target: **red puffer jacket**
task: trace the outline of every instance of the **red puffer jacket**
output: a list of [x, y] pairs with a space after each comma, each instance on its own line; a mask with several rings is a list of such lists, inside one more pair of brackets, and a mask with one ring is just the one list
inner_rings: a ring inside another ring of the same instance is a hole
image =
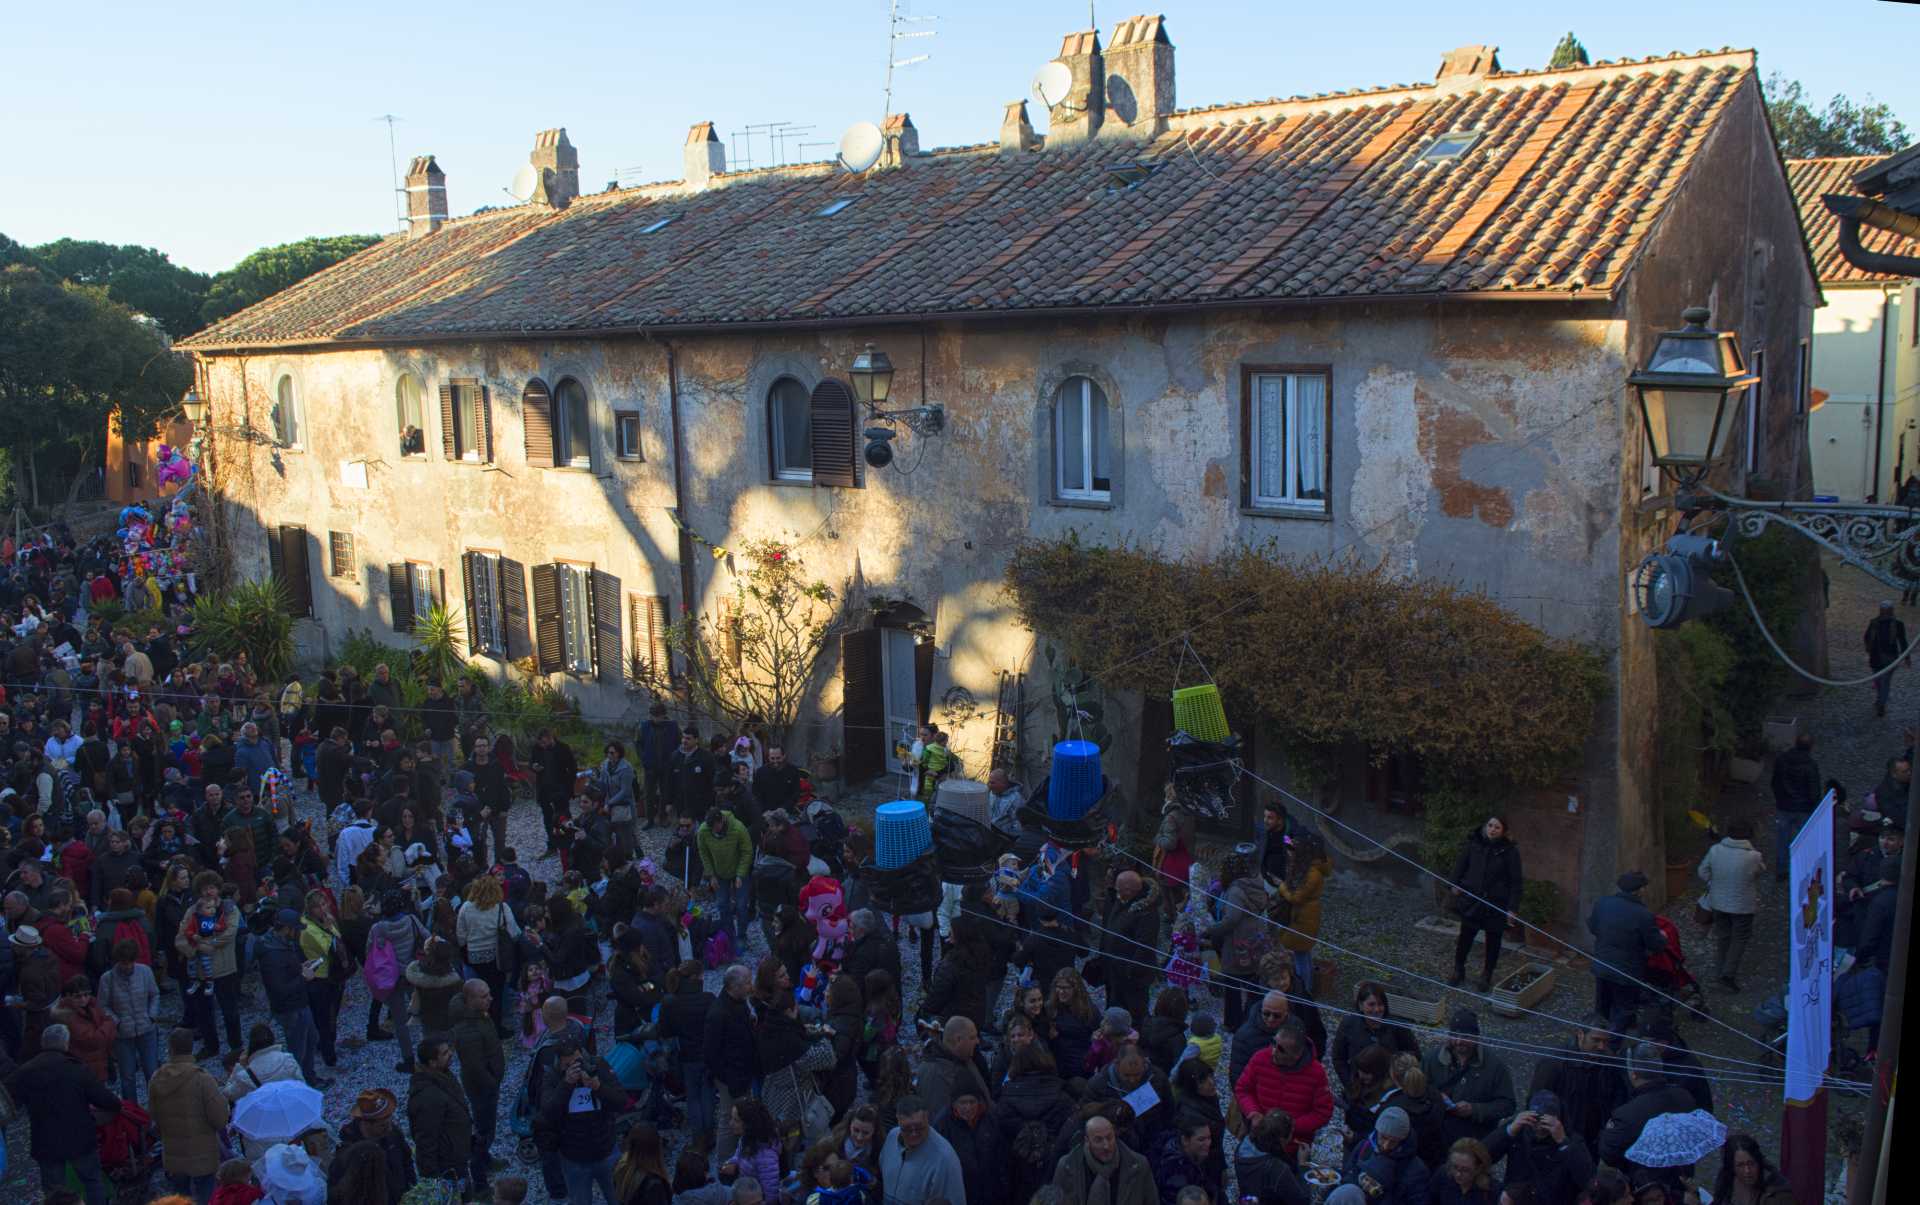
[[1332, 1117], [1334, 1105], [1323, 1065], [1303, 1051], [1298, 1062], [1290, 1068], [1277, 1064], [1274, 1049], [1270, 1048], [1249, 1059], [1235, 1087], [1235, 1097], [1242, 1114], [1250, 1125], [1257, 1116], [1276, 1109], [1284, 1110], [1294, 1120], [1294, 1135], [1284, 1154], [1291, 1158], [1301, 1145], [1310, 1145], [1316, 1132]]

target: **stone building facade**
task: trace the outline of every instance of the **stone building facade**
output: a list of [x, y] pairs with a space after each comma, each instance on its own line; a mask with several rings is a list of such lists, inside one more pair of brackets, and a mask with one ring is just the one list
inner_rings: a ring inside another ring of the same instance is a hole
[[[1649, 796], [1654, 682], [1651, 641], [1633, 613], [1624, 575], [1674, 527], [1624, 378], [1687, 304], [1704, 304], [1749, 347], [1788, 363], [1820, 300], [1748, 52], [1679, 56], [1550, 72], [1503, 72], [1489, 46], [1451, 52], [1431, 85], [1185, 111], [1173, 107], [1173, 46], [1160, 19], [1132, 18], [1108, 41], [1072, 34], [1061, 52], [1082, 103], [1063, 100], [1045, 137], [1011, 104], [998, 145], [921, 153], [909, 119], [890, 123], [879, 167], [856, 176], [825, 165], [730, 174], [710, 128], [689, 134], [683, 182], [582, 195], [564, 131], [541, 135], [534, 157], [541, 201], [449, 221], [439, 164], [415, 160], [413, 229], [189, 340], [217, 427], [210, 462], [240, 572], [301, 571], [316, 644], [362, 626], [405, 646], [405, 616], [440, 597], [485, 615], [478, 659], [500, 674], [531, 655], [605, 722], [633, 715], [624, 659], [657, 655], [656, 627], [731, 591], [731, 566], [690, 543], [785, 539], [846, 601], [844, 656], [823, 668], [794, 753], [841, 752], [851, 773], [879, 771], [898, 726], [944, 716], [969, 767], [985, 769], [1002, 680], [1026, 674], [1025, 749], [1042, 753], [1054, 735], [1044, 650], [1011, 616], [1000, 578], [1019, 540], [1064, 534], [1202, 557], [1247, 542], [1284, 556], [1350, 556], [1481, 589], [1536, 625], [1607, 651], [1616, 686], [1565, 789], [1517, 802], [1538, 875], [1591, 899], [1623, 864], [1657, 864], [1661, 830]], [[944, 406], [944, 430], [896, 436], [892, 466], [865, 465], [857, 433], [870, 423], [834, 384], [869, 343], [896, 366], [890, 407]], [[1157, 798], [1149, 756], [1165, 707], [1122, 694], [1108, 699], [1109, 773], [1130, 798]], [[1805, 421], [1788, 379], [1770, 374], [1760, 438], [1796, 493], [1807, 489]], [[1325, 799], [1385, 836], [1403, 829], [1391, 782], [1358, 766]], [[1285, 782], [1284, 754], [1252, 735], [1260, 772]]]

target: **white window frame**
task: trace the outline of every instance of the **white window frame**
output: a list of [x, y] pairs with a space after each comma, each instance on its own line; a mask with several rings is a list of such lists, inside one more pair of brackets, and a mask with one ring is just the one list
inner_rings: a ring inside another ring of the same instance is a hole
[[472, 580], [475, 629], [479, 646], [472, 652], [505, 658], [507, 647], [499, 552], [469, 549], [469, 553], [474, 559]]
[[1763, 406], [1766, 381], [1765, 364], [1765, 348], [1754, 348], [1751, 357], [1751, 367], [1758, 380], [1745, 391], [1746, 409], [1746, 443], [1745, 472], [1749, 475], [1759, 474], [1760, 469], [1759, 450], [1762, 433], [1761, 412]]
[[639, 411], [627, 410], [615, 410], [613, 414], [614, 424], [615, 458], [620, 460], [643, 461], [644, 457]]
[[407, 561], [408, 586], [413, 605], [413, 613], [416, 624], [430, 613], [435, 604], [436, 567], [423, 562]]
[[[591, 401], [584, 386], [577, 378], [566, 377], [555, 385], [552, 397], [554, 456], [555, 467], [592, 469], [592, 446]], [[578, 416], [571, 414], [567, 396], [570, 389], [577, 392]]]
[[[1106, 503], [1112, 501], [1115, 451], [1113, 403], [1096, 382], [1084, 375], [1075, 375], [1064, 381], [1056, 392], [1053, 409], [1054, 482], [1056, 497], [1062, 500]], [[1106, 413], [1106, 487], [1096, 486], [1093, 405], [1096, 391]], [[1079, 408], [1080, 434], [1077, 447], [1069, 447], [1066, 435], [1066, 410], [1070, 406]], [[1077, 458], [1080, 478], [1087, 485], [1073, 488], [1067, 485], [1069, 457]]]
[[[1257, 371], [1248, 376], [1247, 422], [1248, 473], [1247, 496], [1250, 509], [1323, 514], [1330, 512], [1331, 494], [1326, 443], [1330, 440], [1331, 414], [1331, 373], [1319, 370]], [[1318, 383], [1321, 389], [1319, 438], [1322, 443], [1315, 457], [1321, 497], [1306, 496], [1296, 478], [1301, 456], [1300, 382], [1310, 379]], [[1263, 435], [1261, 396], [1262, 383], [1272, 381], [1280, 383], [1280, 471], [1283, 479], [1277, 492], [1265, 478], [1260, 452]]]
[[591, 565], [555, 561], [561, 596], [563, 672], [583, 676], [594, 675], [591, 595]]
[[[395, 380], [396, 427], [401, 458], [423, 460], [427, 458], [427, 426], [424, 393], [420, 378], [413, 373], [403, 372]], [[407, 392], [409, 383], [412, 387], [412, 404], [415, 414], [419, 443], [418, 451], [407, 451], [406, 440], [408, 399]]]
[[301, 396], [302, 392], [298, 379], [290, 369], [282, 368], [277, 371], [273, 379], [272, 424], [276, 442], [288, 449], [303, 449], [305, 432], [304, 411]]
[[486, 424], [481, 408], [483, 404], [481, 387], [476, 384], [453, 383], [454, 394], [455, 448], [458, 459], [468, 463], [483, 463], [485, 458]]
[[[774, 480], [801, 482], [812, 482], [811, 409], [811, 394], [800, 381], [789, 375], [783, 375], [769, 385], [766, 396], [771, 448], [771, 469]], [[807, 409], [808, 444], [798, 465], [791, 463], [785, 443], [785, 424], [782, 420], [786, 402], [779, 396], [781, 385], [791, 383], [795, 391], [794, 403]]]

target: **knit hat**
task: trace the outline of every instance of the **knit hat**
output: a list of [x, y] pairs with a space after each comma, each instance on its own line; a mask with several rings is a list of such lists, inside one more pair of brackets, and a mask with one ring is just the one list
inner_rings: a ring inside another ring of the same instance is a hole
[[1117, 1006], [1106, 1009], [1102, 1025], [1103, 1032], [1114, 1037], [1122, 1037], [1131, 1032], [1133, 1025], [1131, 1016], [1128, 1010]]
[[1469, 1009], [1455, 1010], [1450, 1019], [1448, 1033], [1453, 1036], [1479, 1036], [1480, 1028], [1476, 1014]]
[[1622, 892], [1630, 894], [1637, 892], [1646, 887], [1650, 881], [1644, 873], [1638, 870], [1631, 870], [1619, 876], [1616, 882], [1617, 888]]
[[274, 927], [298, 927], [301, 923], [300, 913], [291, 908], [281, 908], [274, 914]]
[[1390, 1106], [1379, 1113], [1374, 1130], [1376, 1135], [1399, 1140], [1407, 1138], [1411, 1132], [1411, 1121], [1405, 1110], [1397, 1106]]

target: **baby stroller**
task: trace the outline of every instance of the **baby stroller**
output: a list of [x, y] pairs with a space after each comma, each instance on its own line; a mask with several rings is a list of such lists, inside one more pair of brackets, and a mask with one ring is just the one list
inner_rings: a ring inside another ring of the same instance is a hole
[[159, 1143], [151, 1115], [134, 1101], [122, 1099], [120, 1112], [97, 1126], [98, 1154], [103, 1175], [112, 1186], [113, 1200], [121, 1205], [139, 1205], [148, 1200], [152, 1175], [159, 1162]]
[[1689, 1008], [1701, 1013], [1708, 1013], [1707, 1000], [1698, 981], [1687, 968], [1686, 956], [1678, 927], [1667, 916], [1655, 914], [1654, 921], [1668, 944], [1664, 951], [1649, 958], [1646, 967], [1647, 981], [1661, 992], [1678, 999]]

